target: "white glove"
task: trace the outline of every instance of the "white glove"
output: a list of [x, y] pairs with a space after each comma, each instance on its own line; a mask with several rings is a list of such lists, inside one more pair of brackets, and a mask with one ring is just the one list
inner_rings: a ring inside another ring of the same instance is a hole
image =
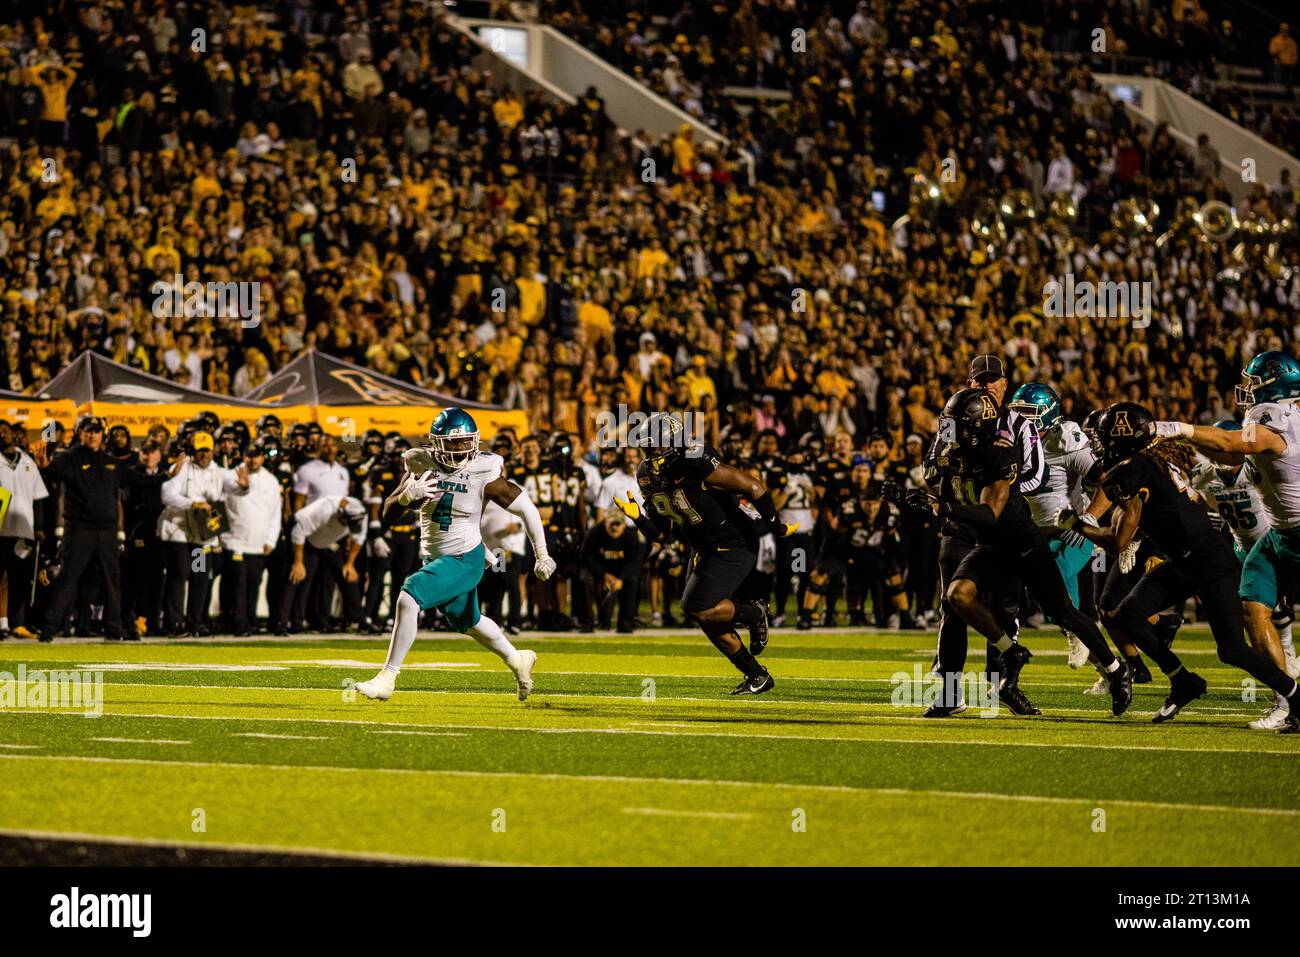
[[388, 541], [381, 537], [371, 539], [369, 546], [369, 553], [370, 557], [381, 559], [389, 558], [391, 550]]
[[534, 573], [539, 580], [545, 581], [549, 579], [555, 571], [557, 566], [555, 561], [547, 555], [543, 555], [536, 558], [534, 569]]
[[1194, 432], [1194, 426], [1188, 423], [1173, 421], [1156, 421], [1156, 433], [1157, 437], [1191, 438]]
[[438, 466], [432, 456], [430, 449], [423, 447], [415, 447], [404, 451], [402, 458], [406, 470], [414, 474], [419, 475], [433, 470]]
[[1139, 546], [1138, 541], [1132, 541], [1120, 554], [1118, 558], [1119, 569], [1121, 573], [1126, 574], [1131, 571], [1134, 567]]
[[406, 487], [398, 498], [402, 505], [413, 505], [431, 497], [436, 488], [436, 480], [432, 471], [427, 471], [409, 481]]

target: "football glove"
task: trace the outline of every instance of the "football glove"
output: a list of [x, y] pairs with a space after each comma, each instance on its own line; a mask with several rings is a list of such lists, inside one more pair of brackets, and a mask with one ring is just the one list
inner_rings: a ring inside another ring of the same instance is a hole
[[1188, 423], [1173, 421], [1156, 421], [1156, 437], [1191, 438], [1194, 433], [1194, 426]]
[[889, 480], [884, 483], [881, 490], [882, 497], [885, 501], [895, 505], [901, 506], [905, 504], [906, 496], [906, 488], [900, 483], [893, 480]]
[[555, 571], [557, 566], [555, 560], [547, 556], [538, 556], [535, 562], [534, 573], [539, 580], [546, 581], [552, 576]]
[[915, 488], [905, 490], [903, 503], [909, 508], [920, 511], [934, 512], [937, 499], [924, 489]]
[[429, 498], [436, 489], [437, 481], [432, 471], [428, 471], [411, 479], [399, 497], [399, 501], [405, 505], [414, 505]]
[[635, 522], [640, 516], [641, 513], [639, 504], [629, 495], [628, 500], [621, 499], [616, 496], [613, 497], [613, 502], [626, 517]]
[[1058, 510], [1054, 519], [1054, 524], [1063, 531], [1071, 531], [1080, 520], [1080, 517], [1074, 509], [1069, 507], [1064, 507]]
[[800, 522], [786, 523], [778, 522], [772, 531], [775, 537], [783, 538], [791, 536], [796, 533], [800, 526]]
[[1139, 543], [1133, 540], [1120, 554], [1118, 558], [1119, 569], [1121, 573], [1126, 574], [1134, 569]]

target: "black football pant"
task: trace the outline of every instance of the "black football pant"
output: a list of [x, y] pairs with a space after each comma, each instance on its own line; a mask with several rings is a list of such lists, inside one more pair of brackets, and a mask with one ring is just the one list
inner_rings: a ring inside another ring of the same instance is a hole
[[258, 596], [267, 557], [261, 553], [228, 553], [223, 572], [223, 584], [228, 581], [228, 588], [224, 590], [230, 602], [228, 611], [229, 625], [235, 633], [252, 632], [256, 617]]
[[[939, 540], [938, 561], [940, 596], [940, 620], [936, 666], [941, 671], [961, 672], [965, 667], [969, 626], [947, 599], [948, 586], [958, 577], [957, 570], [965, 558], [976, 546], [976, 542], [962, 536], [944, 533]], [[1021, 588], [1018, 581], [1003, 580], [986, 598], [996, 617], [1008, 633], [1014, 632]], [[987, 670], [996, 671], [997, 650], [989, 644]]]
[[[7, 615], [11, 628], [24, 627], [36, 569], [35, 540], [24, 540], [13, 537], [0, 538], [0, 571], [8, 582], [8, 598]], [[14, 548], [21, 541], [26, 541], [28, 552], [25, 558], [19, 558]]]
[[390, 593], [389, 616], [395, 616], [397, 604], [405, 580], [421, 566], [419, 534], [413, 527], [405, 530], [391, 529], [389, 564]]
[[212, 579], [212, 567], [213, 555], [201, 545], [184, 542], [166, 542], [165, 546], [166, 560], [165, 619], [167, 628], [173, 631], [196, 629], [205, 623]]
[[805, 593], [809, 583], [809, 572], [815, 552], [812, 532], [800, 532], [793, 535], [776, 539], [777, 554], [774, 587], [774, 601], [773, 616], [785, 614], [787, 603], [797, 576], [797, 588], [795, 592], [795, 613], [801, 612]]
[[153, 536], [129, 541], [122, 564], [123, 604], [123, 620], [126, 625], [131, 626], [137, 618], [144, 618], [146, 633], [155, 637], [162, 631], [162, 612], [165, 560], [165, 551], [160, 540]]
[[1159, 564], [1143, 577], [1120, 603], [1115, 614], [1115, 621], [1143, 652], [1167, 674], [1179, 667], [1179, 660], [1159, 639], [1149, 617], [1172, 605], [1178, 606], [1194, 595], [1200, 599], [1202, 612], [1210, 625], [1220, 660], [1247, 673], [1277, 693], [1288, 697], [1297, 683], [1274, 664], [1268, 655], [1249, 645], [1244, 636], [1244, 619], [1238, 591], [1239, 567], [1231, 547], [1216, 537], [1199, 542], [1186, 556]]
[[[974, 582], [980, 594], [998, 594], [1000, 590], [1015, 584], [1014, 595], [1019, 596], [1021, 585], [1057, 625], [1075, 635], [1095, 657], [1101, 666], [1108, 667], [1115, 658], [1096, 623], [1073, 605], [1046, 538], [1037, 530], [1021, 544], [1022, 548], [979, 545], [965, 555], [953, 573], [953, 580], [968, 580]], [[960, 648], [945, 649], [941, 627], [940, 642], [940, 666], [942, 671], [962, 671], [965, 657], [965, 628]], [[959, 659], [962, 664], [954, 669], [949, 666]]]
[[61, 630], [84, 582], [97, 570], [104, 584], [103, 595], [104, 606], [103, 621], [105, 636], [112, 638], [122, 638], [120, 564], [116, 528], [90, 529], [71, 527], [66, 529], [62, 544], [63, 568], [53, 588], [53, 594], [45, 618], [43, 634], [55, 635]]
[[[303, 562], [306, 574], [303, 581], [286, 589], [282, 595], [278, 619], [292, 630], [301, 630], [308, 610], [309, 596], [316, 594], [312, 589], [313, 585], [337, 584], [343, 597], [345, 623], [361, 625], [364, 621], [359, 582], [346, 582], [342, 574], [345, 557], [341, 546], [331, 549], [321, 549], [305, 543]], [[321, 623], [321, 627], [331, 627], [327, 618]]]

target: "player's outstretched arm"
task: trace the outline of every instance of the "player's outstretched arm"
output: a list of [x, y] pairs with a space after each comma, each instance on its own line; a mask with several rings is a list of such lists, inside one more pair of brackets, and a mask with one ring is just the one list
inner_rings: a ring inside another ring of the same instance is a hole
[[484, 485], [484, 497], [522, 519], [536, 558], [534, 572], [540, 580], [546, 580], [555, 572], [556, 562], [550, 558], [540, 513], [527, 495], [517, 486], [501, 476]]
[[1286, 443], [1280, 434], [1267, 427], [1259, 427], [1255, 422], [1248, 422], [1241, 430], [1227, 430], [1181, 422], [1157, 421], [1156, 426], [1157, 436], [1183, 438], [1215, 457], [1214, 453], [1238, 454], [1236, 455], [1267, 453], [1280, 454], [1286, 451]]

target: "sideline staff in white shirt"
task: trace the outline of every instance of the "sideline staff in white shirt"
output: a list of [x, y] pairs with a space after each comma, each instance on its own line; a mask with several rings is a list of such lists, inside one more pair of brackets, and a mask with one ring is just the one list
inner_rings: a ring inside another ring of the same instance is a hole
[[33, 580], [36, 573], [34, 541], [38, 524], [37, 509], [49, 494], [38, 467], [28, 454], [17, 447], [15, 431], [9, 422], [0, 419], [0, 499], [7, 498], [7, 502], [0, 505], [4, 520], [0, 525], [0, 572], [8, 582], [8, 602], [6, 615], [0, 617], [0, 635], [26, 626], [26, 615]]
[[281, 490], [278, 480], [265, 469], [266, 448], [259, 439], [251, 444], [245, 454], [243, 463], [230, 474], [226, 486], [226, 507], [230, 528], [221, 537], [225, 565], [222, 577], [223, 607], [230, 608], [231, 625], [236, 635], [251, 635], [253, 620], [256, 616], [258, 595], [267, 557], [274, 549], [281, 532]]
[[[291, 538], [294, 560], [290, 573], [291, 587], [284, 590], [277, 620], [288, 626], [288, 631], [301, 631], [305, 617], [307, 597], [318, 574], [324, 573], [336, 582], [342, 595], [347, 623], [354, 624], [367, 633], [375, 633], [379, 630], [365, 619], [360, 597], [359, 576], [355, 562], [365, 542], [368, 523], [366, 509], [359, 499], [347, 495], [319, 499], [295, 512]], [[346, 559], [340, 550], [345, 540], [347, 550]]]

